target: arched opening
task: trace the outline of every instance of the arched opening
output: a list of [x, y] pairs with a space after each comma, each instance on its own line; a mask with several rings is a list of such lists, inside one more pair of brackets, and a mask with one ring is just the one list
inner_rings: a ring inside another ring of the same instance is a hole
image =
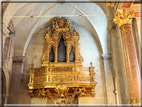
[[73, 48], [72, 46], [69, 56], [69, 62], [74, 62], [75, 60], [75, 55], [73, 49]]
[[65, 46], [63, 37], [61, 37], [60, 42], [58, 48], [58, 62], [66, 62], [66, 46]]
[[55, 57], [53, 49], [53, 48], [52, 46], [49, 56], [49, 60], [50, 62], [54, 62], [54, 57]]

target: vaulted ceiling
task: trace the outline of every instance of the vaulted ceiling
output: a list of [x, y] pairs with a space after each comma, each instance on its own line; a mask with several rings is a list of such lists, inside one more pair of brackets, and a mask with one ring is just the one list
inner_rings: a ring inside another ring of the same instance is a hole
[[[14, 56], [24, 56], [25, 53], [28, 45], [33, 35], [41, 29], [45, 27], [50, 26], [53, 19], [57, 17], [64, 17], [71, 20], [72, 22], [82, 26], [83, 27], [90, 31], [91, 33], [95, 38], [98, 43], [99, 48], [101, 48], [103, 52], [107, 52], [106, 47], [107, 29], [107, 25], [108, 21], [107, 17], [109, 13], [104, 13], [103, 11], [97, 4], [93, 3], [10, 3], [5, 11], [4, 16], [4, 23], [7, 27], [11, 19], [15, 32], [15, 44], [14, 49], [15, 47]], [[108, 10], [108, 6], [107, 6], [103, 3], [104, 4], [100, 4], [100, 6], [105, 7], [107, 11], [104, 12], [109, 12]]]
[[[4, 14], [3, 12], [3, 17], [4, 25], [7, 26], [9, 25], [10, 21], [12, 22], [15, 35], [15, 42], [16, 40], [14, 47], [15, 51], [14, 52], [14, 56], [24, 56], [27, 48], [31, 39], [33, 35], [39, 31], [41, 29], [50, 26], [54, 18], [60, 17], [64, 17], [70, 19], [72, 22], [77, 24], [85, 28], [94, 36], [101, 51], [101, 53], [109, 53], [109, 51], [107, 48], [107, 41], [108, 33], [107, 31], [108, 23], [113, 20], [115, 11], [113, 11], [113, 7], [108, 6], [103, 3], [93, 3], [94, 1], [91, 3], [49, 3], [43, 2], [45, 3], [40, 2], [30, 3], [26, 2], [22, 3], [4, 3], [3, 8]], [[118, 3], [117, 8], [121, 8], [125, 7], [136, 6], [136, 2], [135, 5], [123, 3], [124, 4], [119, 4]], [[136, 13], [135, 16], [137, 17]]]

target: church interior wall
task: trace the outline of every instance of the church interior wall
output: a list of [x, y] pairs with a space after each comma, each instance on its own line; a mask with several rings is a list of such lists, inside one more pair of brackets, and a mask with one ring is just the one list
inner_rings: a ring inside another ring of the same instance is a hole
[[[91, 16], [71, 17], [67, 16], [64, 18], [72, 20], [72, 27], [77, 27], [80, 37], [79, 43], [80, 45], [80, 52], [83, 57], [84, 61], [81, 66], [90, 66], [90, 62], [92, 62], [96, 72], [95, 79], [97, 83], [95, 90], [95, 97], [81, 97], [74, 101], [74, 103], [83, 104], [106, 104], [109, 100], [113, 101], [108, 104], [120, 103], [119, 104], [129, 104], [129, 98], [127, 86], [126, 75], [123, 71], [125, 70], [124, 61], [121, 48], [122, 44], [120, 38], [120, 32], [118, 27], [113, 31], [108, 32], [107, 29], [112, 20], [114, 16], [110, 15], [113, 10], [109, 7], [105, 9], [108, 6], [105, 6], [101, 3], [91, 4], [92, 6], [88, 4], [79, 4], [71, 3], [67, 4], [61, 3], [55, 3], [49, 4], [49, 7], [47, 6], [48, 4], [36, 3], [31, 5], [27, 3], [13, 3], [6, 6], [7, 10], [5, 10], [6, 14], [4, 14], [4, 17], [8, 14], [11, 15], [25, 15], [29, 16], [34, 14], [35, 15], [41, 15], [45, 16], [50, 14], [51, 15], [55, 15], [53, 14], [60, 15], [61, 13], [64, 15], [70, 13], [73, 15], [80, 14], [84, 15], [85, 14], [110, 14], [103, 16]], [[13, 24], [16, 36], [10, 34], [11, 40], [11, 45], [9, 57], [8, 61], [3, 61], [3, 70], [6, 77], [6, 88], [5, 99], [5, 103], [12, 104], [54, 104], [54, 102], [47, 100], [32, 98], [30, 97], [28, 88], [27, 84], [29, 81], [29, 74], [32, 62], [34, 65], [34, 67], [41, 67], [41, 58], [43, 54], [45, 41], [44, 36], [47, 31], [46, 30], [47, 27], [51, 27], [51, 23], [54, 19], [59, 17], [55, 16], [53, 17], [45, 17], [37, 18], [39, 17], [29, 18], [30, 17], [21, 18], [3, 18], [6, 26], [9, 24], [10, 20]], [[139, 36], [140, 38], [140, 30], [139, 19], [136, 19], [135, 26], [138, 25], [135, 29], [139, 31], [136, 32], [136, 37]], [[104, 58], [103, 60], [102, 55], [110, 55], [112, 59], [108, 61], [106, 65]], [[114, 87], [118, 89], [118, 93], [116, 96], [113, 91]], [[3, 47], [7, 36], [8, 35], [3, 35]], [[108, 78], [112, 85], [108, 86], [107, 83], [107, 78]], [[108, 71], [110, 74], [109, 76], [105, 75]], [[8, 34], [9, 31], [4, 31], [4, 33]], [[13, 61], [21, 61], [20, 63], [18, 62], [13, 63]], [[116, 77], [114, 79], [114, 73], [116, 73]], [[136, 42], [140, 39], [136, 38]], [[139, 50], [138, 43], [137, 42], [137, 47]], [[12, 97], [11, 96], [17, 95], [18, 96]], [[91, 12], [89, 10], [91, 6]], [[138, 49], [136, 53], [139, 53]], [[19, 59], [15, 59], [16, 56]], [[14, 88], [8, 88], [12, 86]], [[8, 100], [9, 94], [10, 96]]]

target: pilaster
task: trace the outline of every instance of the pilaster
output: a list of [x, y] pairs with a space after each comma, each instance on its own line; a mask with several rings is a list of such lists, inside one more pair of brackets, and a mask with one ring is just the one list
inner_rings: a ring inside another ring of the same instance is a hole
[[116, 24], [120, 27], [121, 35], [122, 48], [124, 60], [125, 70], [127, 77], [127, 81], [129, 94], [129, 98], [130, 104], [139, 104], [140, 100], [139, 102], [140, 94], [140, 74], [138, 62], [136, 52], [133, 36], [132, 29], [132, 24], [131, 26], [132, 20], [132, 18], [134, 14], [134, 9], [129, 9], [131, 10], [124, 9], [123, 11], [119, 10], [117, 10], [117, 14], [115, 16], [114, 20], [115, 24]]
[[102, 54], [102, 56], [104, 64], [105, 77], [106, 85], [107, 100], [108, 105], [109, 104], [116, 104], [114, 90], [114, 86], [113, 81], [115, 80], [113, 80], [112, 65], [112, 61], [111, 54]]
[[18, 104], [19, 102], [20, 89], [21, 81], [21, 76], [23, 75], [21, 75], [23, 72], [23, 62], [25, 61], [25, 57], [23, 56], [14, 56], [13, 59], [12, 74], [11, 73], [10, 84], [9, 95], [8, 100], [8, 104]]

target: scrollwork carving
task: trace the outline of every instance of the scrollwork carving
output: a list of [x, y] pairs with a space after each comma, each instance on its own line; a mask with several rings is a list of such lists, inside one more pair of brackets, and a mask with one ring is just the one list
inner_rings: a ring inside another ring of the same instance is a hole
[[34, 83], [36, 83], [37, 84], [46, 82], [46, 79], [48, 79], [44, 76], [37, 76], [35, 77], [34, 78]]
[[74, 76], [72, 75], [52, 75], [51, 77], [51, 81], [74, 81]]
[[90, 81], [90, 76], [86, 75], [78, 75], [78, 81]]
[[55, 67], [51, 69], [53, 70], [51, 71], [72, 71], [72, 67]]
[[[75, 97], [76, 96], [80, 97], [83, 96], [89, 95], [89, 93], [86, 89], [85, 87], [75, 88], [68, 88], [68, 86], [64, 83], [62, 82], [58, 84], [57, 85], [54, 90], [54, 92], [52, 92], [48, 89], [41, 88], [43, 89], [38, 89], [31, 93], [31, 97], [39, 97], [45, 99], [45, 98], [51, 100], [56, 100], [60, 98], [64, 98], [68, 100], [69, 100]], [[70, 90], [74, 91], [72, 93], [68, 93], [69, 90], [70, 92]]]

